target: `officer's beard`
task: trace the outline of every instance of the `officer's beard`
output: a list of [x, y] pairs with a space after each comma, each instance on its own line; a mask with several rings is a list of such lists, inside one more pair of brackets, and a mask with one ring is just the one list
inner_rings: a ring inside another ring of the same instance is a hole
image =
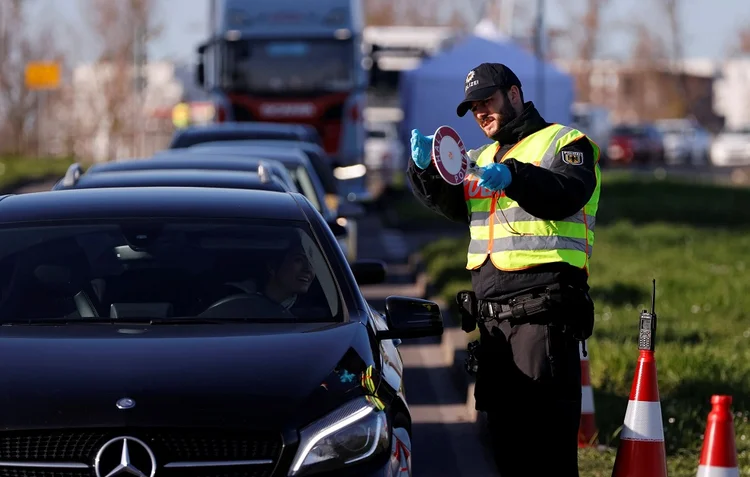
[[491, 139], [502, 143], [506, 142], [505, 137], [509, 134], [506, 130], [507, 126], [515, 121], [519, 116], [519, 115], [510, 103], [509, 101], [505, 101], [500, 112], [500, 117], [501, 119], [500, 124], [496, 132], [488, 137]]

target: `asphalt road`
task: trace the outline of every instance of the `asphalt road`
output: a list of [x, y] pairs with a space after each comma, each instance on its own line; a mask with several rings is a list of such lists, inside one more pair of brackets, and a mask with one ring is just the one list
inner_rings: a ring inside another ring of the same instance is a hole
[[[466, 386], [457, 385], [453, 368], [445, 363], [444, 352], [439, 345], [440, 339], [407, 340], [399, 347], [405, 366], [404, 375], [407, 399], [413, 419], [413, 475], [417, 477], [494, 476], [491, 459], [480, 437], [479, 426], [468, 411]], [[407, 262], [409, 256], [422, 241], [405, 235], [399, 231], [383, 229], [378, 219], [369, 217], [359, 225], [359, 241], [358, 254], [360, 258], [381, 259], [389, 265], [389, 280], [383, 285], [363, 287], [366, 298], [379, 310], [383, 310], [385, 297], [389, 295], [423, 296], [423, 284], [415, 283], [413, 270]]]
[[606, 167], [603, 171], [604, 174], [611, 171], [626, 171], [642, 177], [653, 177], [659, 179], [664, 179], [671, 178], [693, 180], [700, 182], [705, 182], [721, 184], [747, 185], [750, 181], [750, 167], [715, 167], [710, 165], [699, 166], [671, 165], [663, 167], [646, 166], [624, 167]]

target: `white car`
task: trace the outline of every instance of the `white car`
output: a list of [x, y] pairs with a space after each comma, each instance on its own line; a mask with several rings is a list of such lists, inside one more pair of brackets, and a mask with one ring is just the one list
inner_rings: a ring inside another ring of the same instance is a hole
[[657, 128], [662, 134], [666, 163], [674, 164], [707, 165], [711, 143], [711, 134], [695, 122], [689, 119], [668, 119], [654, 122]]
[[406, 168], [404, 147], [399, 140], [397, 129], [395, 123], [389, 122], [382, 122], [368, 121], [366, 125], [367, 137], [365, 143], [365, 163], [367, 170], [376, 172], [387, 184], [391, 183], [394, 171], [402, 171]]
[[711, 146], [711, 152], [710, 156], [712, 164], [716, 166], [739, 166], [750, 165], [750, 126], [743, 129], [726, 130], [717, 135]]

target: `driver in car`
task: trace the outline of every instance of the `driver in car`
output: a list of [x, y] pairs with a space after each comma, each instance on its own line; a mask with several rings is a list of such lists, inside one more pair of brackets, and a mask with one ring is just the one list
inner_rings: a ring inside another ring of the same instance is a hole
[[266, 264], [268, 273], [266, 283], [258, 293], [268, 300], [281, 306], [285, 311], [289, 311], [295, 303], [299, 295], [306, 293], [315, 277], [315, 271], [300, 241], [296, 239], [281, 256], [272, 257]]
[[[306, 293], [315, 278], [315, 271], [298, 235], [294, 233], [294, 237], [286, 248], [280, 253], [271, 255], [265, 264], [265, 275], [257, 291], [249, 292], [250, 296], [257, 297], [257, 304], [253, 304], [254, 311], [261, 315], [271, 317], [275, 316], [286, 317], [294, 316], [291, 310], [299, 296]], [[233, 285], [244, 289], [241, 284], [231, 283]]]

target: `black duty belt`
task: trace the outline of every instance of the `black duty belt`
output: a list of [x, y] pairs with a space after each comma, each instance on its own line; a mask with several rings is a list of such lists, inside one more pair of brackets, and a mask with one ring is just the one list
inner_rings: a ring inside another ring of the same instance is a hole
[[504, 300], [496, 301], [480, 300], [477, 309], [478, 313], [477, 321], [488, 324], [493, 321], [500, 323], [507, 320], [512, 325], [527, 323], [534, 321], [532, 317], [551, 309], [555, 303], [560, 303], [560, 287], [557, 283], [552, 285], [543, 287], [520, 293]]

